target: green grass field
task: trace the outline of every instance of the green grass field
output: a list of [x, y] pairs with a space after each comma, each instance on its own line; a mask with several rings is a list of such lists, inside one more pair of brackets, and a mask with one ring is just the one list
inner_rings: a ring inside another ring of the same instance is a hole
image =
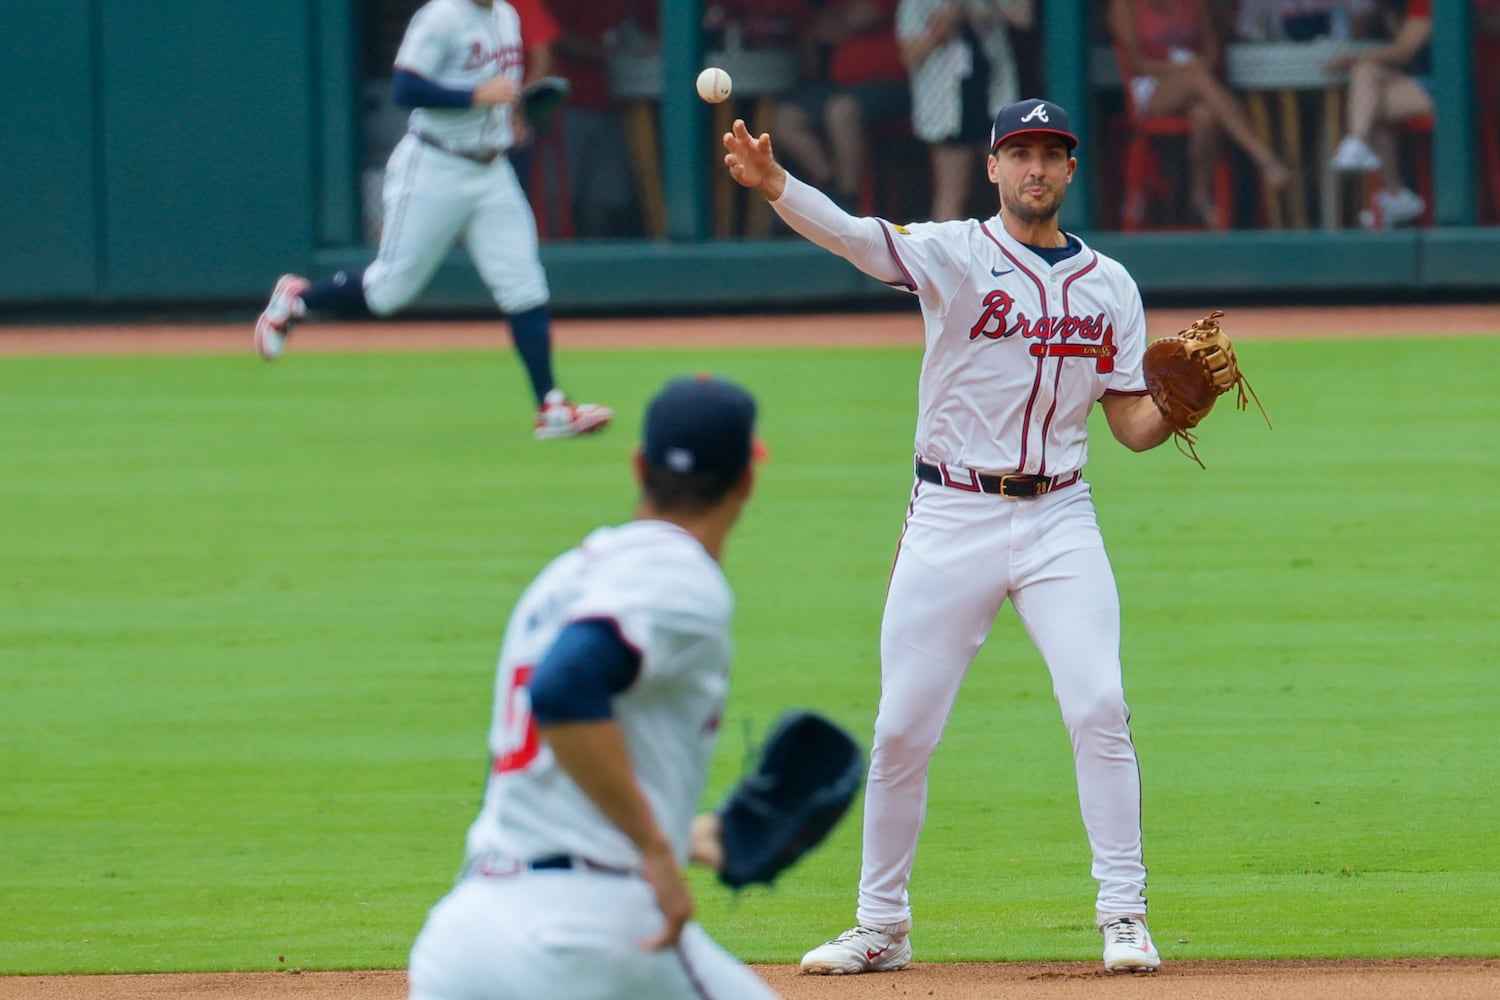
[[[401, 967], [426, 910], [449, 886], [480, 794], [494, 659], [509, 604], [542, 564], [598, 524], [628, 519], [634, 502], [626, 464], [645, 401], [667, 376], [710, 368], [757, 391], [772, 457], [725, 565], [739, 596], [737, 674], [709, 797], [716, 800], [741, 770], [748, 743], [786, 706], [818, 707], [868, 739], [877, 693], [876, 626], [909, 485], [917, 352], [712, 350], [573, 353], [558, 360], [573, 392], [617, 405], [621, 423], [596, 439], [535, 443], [519, 368], [509, 354], [296, 355], [273, 367], [243, 357], [3, 359], [0, 374], [0, 973]], [[1244, 344], [1240, 355], [1277, 427], [1223, 404], [1202, 429], [1203, 472], [1169, 446], [1133, 456], [1097, 425], [1089, 473], [1125, 603], [1126, 683], [1143, 767], [1153, 929], [1167, 958], [1494, 955], [1500, 938], [1500, 772], [1495, 431], [1500, 425], [1500, 339]], [[913, 884], [919, 960], [1097, 959], [1092, 892], [1067, 743], [1044, 668], [1008, 609], [970, 676], [933, 767], [932, 802]], [[772, 888], [731, 897], [698, 872], [699, 915], [714, 936], [748, 961], [786, 962], [851, 923], [859, 851], [858, 806], [826, 846]]]

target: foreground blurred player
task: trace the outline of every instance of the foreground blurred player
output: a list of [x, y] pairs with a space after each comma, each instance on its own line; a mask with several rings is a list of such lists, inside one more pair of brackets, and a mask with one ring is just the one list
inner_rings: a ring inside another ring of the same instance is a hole
[[481, 813], [469, 830], [465, 865], [456, 887], [433, 908], [411, 951], [411, 1000], [465, 1000], [767, 998], [776, 994], [690, 920], [693, 904], [680, 868], [688, 859], [711, 860], [689, 846], [728, 687], [733, 596], [719, 565], [725, 543], [753, 489], [755, 402], [741, 387], [718, 379], [683, 379], [669, 383], [650, 403], [633, 465], [641, 496], [634, 521], [599, 529], [544, 569], [515, 605], [501, 649], [489, 742], [492, 764]]

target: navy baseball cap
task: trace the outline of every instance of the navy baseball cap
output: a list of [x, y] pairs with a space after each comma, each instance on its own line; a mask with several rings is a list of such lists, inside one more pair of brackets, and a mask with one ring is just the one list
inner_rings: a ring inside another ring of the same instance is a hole
[[756, 402], [745, 389], [727, 380], [702, 375], [676, 379], [668, 383], [647, 405], [641, 447], [649, 464], [678, 474], [712, 473], [736, 478], [753, 458], [764, 457], [764, 450], [755, 439]]
[[1056, 135], [1064, 141], [1070, 151], [1078, 146], [1079, 140], [1072, 131], [1068, 113], [1060, 106], [1044, 99], [1030, 98], [1007, 105], [998, 112], [993, 123], [990, 146], [992, 152], [1005, 140], [1019, 134], [1030, 133], [1039, 133]]

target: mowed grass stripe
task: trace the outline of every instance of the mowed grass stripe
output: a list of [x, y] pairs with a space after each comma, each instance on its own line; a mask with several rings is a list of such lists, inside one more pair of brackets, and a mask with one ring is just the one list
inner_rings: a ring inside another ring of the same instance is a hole
[[[907, 350], [576, 352], [557, 361], [571, 392], [617, 406], [620, 425], [595, 439], [541, 443], [529, 439], [530, 399], [510, 354], [305, 355], [269, 367], [245, 358], [7, 359], [0, 367], [0, 753], [3, 758], [0, 972], [399, 967], [427, 908], [450, 884], [482, 784], [494, 654], [509, 604], [541, 565], [596, 525], [629, 518], [635, 498], [625, 469], [646, 400], [667, 376], [711, 369], [755, 388], [772, 457], [725, 563], [739, 596], [737, 677], [707, 799], [716, 800], [743, 768], [749, 743], [787, 705], [816, 706], [868, 739], [877, 697], [879, 607], [908, 492], [918, 352]], [[1491, 954], [1499, 937], [1493, 718], [1497, 708], [1493, 500], [1497, 340], [1245, 343], [1240, 356], [1276, 426], [1221, 402], [1200, 433], [1205, 472], [1168, 447], [1133, 456], [1097, 422], [1088, 474], [1123, 595], [1127, 684], [1143, 769], [1154, 926], [1167, 958]], [[1044, 667], [1008, 609], [970, 675], [933, 767], [930, 814], [912, 885], [919, 960], [1096, 958], [1087, 852], [1074, 798], [1071, 758]], [[824, 847], [770, 889], [730, 897], [698, 872], [699, 916], [717, 938], [750, 961], [789, 961], [851, 922], [859, 863], [859, 808]]]

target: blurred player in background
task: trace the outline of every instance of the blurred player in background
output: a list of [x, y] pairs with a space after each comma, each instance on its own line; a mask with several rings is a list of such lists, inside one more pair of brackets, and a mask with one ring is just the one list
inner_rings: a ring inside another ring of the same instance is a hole
[[515, 348], [525, 368], [536, 401], [535, 436], [548, 439], [589, 433], [605, 427], [613, 416], [609, 407], [572, 403], [553, 380], [548, 281], [539, 259], [535, 218], [506, 153], [524, 136], [526, 125], [516, 114], [524, 67], [521, 27], [515, 10], [504, 0], [431, 0], [413, 15], [396, 57], [392, 91], [395, 104], [412, 108], [407, 133], [389, 157], [383, 189], [383, 223], [377, 259], [364, 270], [343, 271], [315, 283], [295, 274], [282, 275], [255, 326], [255, 349], [267, 361], [279, 358], [294, 324], [311, 309], [349, 316], [389, 316], [408, 306], [426, 287], [456, 241], [462, 239], [477, 270], [510, 324]]
[[730, 676], [732, 593], [719, 564], [725, 544], [753, 490], [756, 404], [744, 389], [728, 381], [700, 378], [671, 381], [649, 404], [633, 467], [641, 494], [634, 521], [597, 530], [542, 571], [516, 604], [501, 646], [489, 743], [492, 759], [483, 805], [468, 834], [464, 870], [454, 888], [433, 908], [411, 951], [411, 1000], [630, 1000], [763, 999], [776, 994], [689, 919], [694, 905], [680, 869], [688, 859], [709, 863], [695, 819], [724, 706]]

